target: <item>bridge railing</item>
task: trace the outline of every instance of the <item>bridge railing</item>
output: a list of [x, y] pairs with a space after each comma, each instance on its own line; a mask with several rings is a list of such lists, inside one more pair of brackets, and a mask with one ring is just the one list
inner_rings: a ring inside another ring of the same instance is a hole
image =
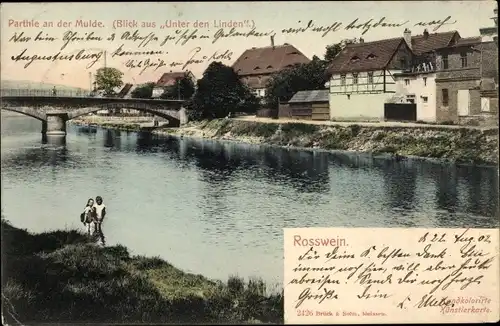
[[1, 96], [48, 96], [71, 97], [86, 97], [90, 96], [90, 92], [83, 90], [56, 90], [55, 95], [52, 89], [4, 89], [0, 89]]

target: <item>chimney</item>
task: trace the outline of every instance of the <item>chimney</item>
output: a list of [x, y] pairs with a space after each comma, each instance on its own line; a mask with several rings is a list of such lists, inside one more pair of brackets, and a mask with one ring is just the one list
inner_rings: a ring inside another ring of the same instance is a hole
[[270, 36], [271, 41], [271, 45], [274, 49], [275, 46], [274, 41], [274, 36]]
[[425, 29], [423, 33], [424, 39], [427, 40], [429, 36], [429, 33], [427, 29]]
[[411, 32], [407, 27], [404, 32], [404, 39], [410, 49], [412, 49], [411, 38]]
[[359, 41], [359, 43], [364, 43], [364, 39], [362, 38], [360, 38]]

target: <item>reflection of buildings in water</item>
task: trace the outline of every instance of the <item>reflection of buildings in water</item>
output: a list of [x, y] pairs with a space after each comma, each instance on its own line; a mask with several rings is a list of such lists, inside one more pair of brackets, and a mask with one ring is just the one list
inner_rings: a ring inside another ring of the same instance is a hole
[[[392, 208], [400, 208], [406, 210], [411, 210], [415, 208], [416, 204], [416, 188], [417, 172], [405, 161], [391, 161], [393, 160], [385, 162], [387, 163], [383, 166], [384, 184], [385, 186], [387, 199], [386, 204]], [[378, 165], [376, 166], [380, 167], [382, 166]]]
[[329, 191], [330, 187], [328, 173], [329, 175], [328, 167], [329, 168], [328, 156], [324, 153], [313, 151], [304, 151], [273, 148], [266, 148], [263, 150], [261, 163], [266, 169], [264, 173], [266, 177], [277, 183], [281, 183], [292, 187], [299, 192], [312, 193], [324, 193]]
[[460, 171], [461, 176], [466, 180], [467, 188], [467, 194], [468, 202], [466, 208], [468, 212], [483, 216], [498, 217], [498, 170], [494, 168], [482, 168], [480, 169], [471, 167], [461, 168]]
[[457, 181], [457, 174], [455, 169], [448, 167], [439, 166], [434, 177], [436, 184], [436, 205], [439, 210], [445, 210], [451, 213], [453, 213], [457, 211], [459, 207]]
[[104, 147], [120, 149], [121, 147], [121, 131], [119, 130], [110, 129], [106, 129], [104, 133]]

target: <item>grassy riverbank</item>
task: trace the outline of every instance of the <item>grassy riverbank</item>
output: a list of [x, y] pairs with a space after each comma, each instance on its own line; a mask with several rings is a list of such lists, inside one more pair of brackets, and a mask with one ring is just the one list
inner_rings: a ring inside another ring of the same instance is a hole
[[[488, 128], [484, 129], [476, 128], [425, 125], [421, 126], [402, 126], [372, 125], [368, 126], [360, 124], [342, 125], [332, 125], [310, 124], [297, 122], [287, 123], [276, 122], [268, 123], [257, 121], [245, 121], [233, 119], [219, 119], [211, 121], [192, 122], [180, 128], [159, 128], [154, 131], [156, 133], [199, 138], [222, 139], [251, 143], [308, 148], [318, 148], [328, 150], [340, 150], [377, 153], [387, 153], [395, 155], [442, 159], [458, 163], [498, 165], [498, 128]], [[103, 120], [95, 125], [132, 131], [139, 130], [138, 125], [134, 125], [129, 122], [119, 124]], [[89, 123], [80, 119], [79, 123]]]
[[198, 323], [202, 322], [221, 323], [260, 323], [283, 323], [283, 303], [281, 294], [267, 294], [264, 282], [257, 280], [246, 282], [234, 276], [225, 283], [210, 280], [202, 276], [183, 272], [162, 259], [130, 255], [124, 246], [101, 247], [82, 233], [69, 230], [33, 234], [13, 226], [2, 218], [2, 310], [8, 324], [36, 322], [143, 323]]

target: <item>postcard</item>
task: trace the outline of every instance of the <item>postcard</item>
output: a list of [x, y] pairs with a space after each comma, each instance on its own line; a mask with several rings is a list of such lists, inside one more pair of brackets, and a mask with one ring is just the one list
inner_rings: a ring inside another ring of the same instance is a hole
[[200, 324], [227, 323], [310, 324], [495, 322], [498, 318], [498, 233], [499, 229], [498, 154], [498, 49], [497, 4], [492, 1], [317, 1], [201, 2], [1, 3], [1, 60], [2, 322], [6, 324]]

